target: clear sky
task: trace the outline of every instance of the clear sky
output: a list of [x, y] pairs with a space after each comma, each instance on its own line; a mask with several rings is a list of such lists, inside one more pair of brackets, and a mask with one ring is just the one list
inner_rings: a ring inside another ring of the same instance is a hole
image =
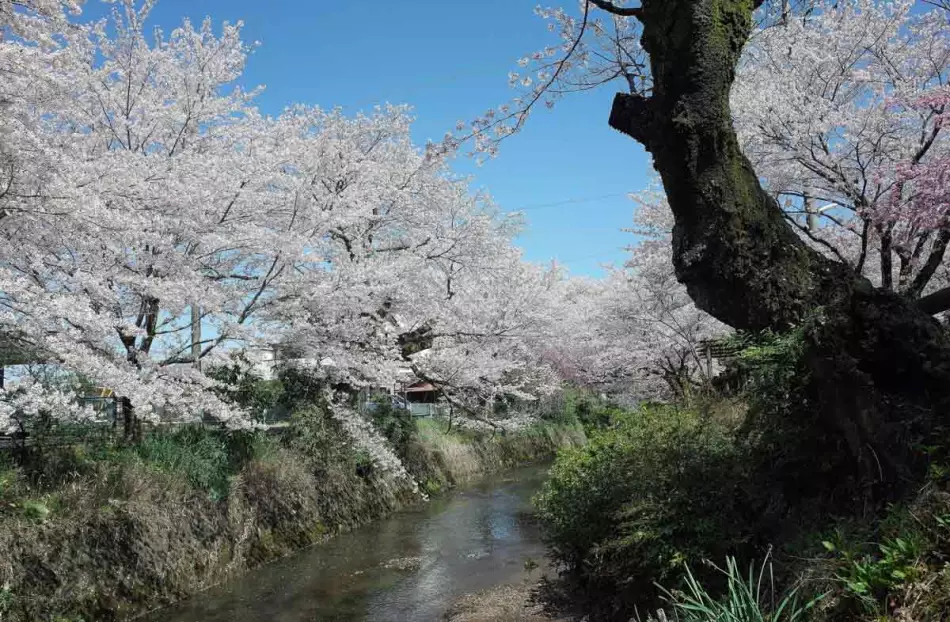
[[[267, 86], [258, 103], [266, 113], [276, 114], [291, 103], [317, 104], [323, 107], [341, 106], [349, 113], [387, 102], [413, 105], [417, 119], [413, 132], [416, 142], [439, 138], [459, 120], [469, 121], [491, 107], [507, 102], [515, 93], [507, 84], [507, 73], [516, 68], [517, 59], [556, 41], [533, 11], [535, 0], [159, 0], [150, 21], [170, 32], [186, 15], [197, 23], [209, 14], [215, 22], [244, 20], [244, 40], [262, 43], [249, 60], [243, 84]], [[601, 263], [623, 261], [623, 248], [635, 239], [619, 229], [630, 225], [633, 204], [625, 194], [645, 187], [650, 177], [650, 159], [634, 141], [615, 132], [606, 125], [615, 86], [610, 85], [597, 91], [578, 94], [561, 101], [554, 110], [537, 109], [522, 133], [505, 140], [498, 157], [477, 168], [470, 158], [460, 157], [455, 164], [456, 171], [475, 174], [474, 187], [488, 189], [503, 210], [524, 209], [529, 228], [519, 240], [528, 260], [541, 262], [556, 258], [575, 274], [602, 275]], [[100, 0], [87, 0], [86, 15], [101, 15], [104, 10]], [[574, 0], [548, 0], [548, 4], [570, 3]]]

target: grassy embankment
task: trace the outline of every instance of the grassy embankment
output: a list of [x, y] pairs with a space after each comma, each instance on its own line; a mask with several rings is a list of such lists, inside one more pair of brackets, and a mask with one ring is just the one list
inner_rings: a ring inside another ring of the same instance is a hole
[[562, 451], [536, 504], [552, 557], [564, 571], [559, 580], [547, 584], [543, 594], [556, 609], [581, 612], [593, 620], [675, 620], [679, 622], [885, 622], [933, 622], [950, 619], [950, 437], [943, 429], [927, 438], [907, 438], [930, 473], [907, 482], [903, 491], [887, 503], [874, 502], [872, 483], [848, 479], [850, 454], [836, 445], [836, 429], [817, 418], [802, 359], [802, 332], [765, 337], [741, 355], [728, 372], [734, 388], [731, 396], [709, 395], [669, 405], [646, 405], [634, 412], [615, 411], [585, 446]]
[[[102, 442], [61, 447], [39, 447], [0, 468], [0, 621], [117, 621], [195, 594], [204, 588], [421, 500], [411, 481], [382, 470], [348, 442], [337, 423], [318, 408], [304, 408], [297, 412], [289, 429], [279, 435], [187, 428], [172, 432], [150, 432], [136, 445]], [[583, 430], [575, 424], [550, 422], [505, 435], [446, 430], [438, 421], [395, 425], [397, 434], [388, 434], [412, 477], [429, 493], [436, 493], [481, 473], [553, 457], [558, 448], [583, 442]]]

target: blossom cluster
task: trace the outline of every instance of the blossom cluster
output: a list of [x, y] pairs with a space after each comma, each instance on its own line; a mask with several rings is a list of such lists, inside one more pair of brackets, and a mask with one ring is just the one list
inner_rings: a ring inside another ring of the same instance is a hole
[[[184, 23], [167, 33], [146, 26], [153, 1], [116, 0], [110, 17], [88, 23], [72, 17], [73, 3], [33, 0], [15, 6], [0, 1], [0, 24], [17, 35], [0, 41], [0, 98], [5, 113], [0, 118], [0, 335], [16, 332], [29, 347], [35, 361], [58, 365], [130, 399], [138, 415], [156, 420], [162, 411], [195, 418], [208, 414], [239, 427], [250, 417], [218, 399], [204, 370], [246, 347], [272, 347], [320, 362], [354, 386], [389, 385], [405, 365], [460, 396], [507, 390], [544, 391], [554, 381], [528, 342], [537, 342], [550, 324], [549, 271], [525, 263], [512, 240], [522, 227], [519, 218], [501, 213], [486, 194], [469, 192], [467, 180], [451, 173], [443, 154], [417, 148], [410, 138], [412, 112], [405, 106], [384, 106], [353, 116], [309, 106], [291, 106], [275, 118], [262, 114], [255, 105], [257, 90], [238, 87], [251, 46], [241, 39], [242, 24]], [[430, 336], [413, 353], [404, 349], [405, 335], [420, 331]]]

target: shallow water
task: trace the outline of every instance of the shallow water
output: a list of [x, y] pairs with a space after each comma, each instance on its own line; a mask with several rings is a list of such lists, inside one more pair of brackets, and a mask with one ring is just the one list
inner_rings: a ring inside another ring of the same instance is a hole
[[484, 479], [415, 508], [398, 513], [286, 559], [254, 571], [234, 581], [195, 596], [188, 601], [145, 618], [149, 622], [283, 622], [360, 620], [365, 621], [438, 621], [452, 602], [462, 595], [518, 580], [524, 573], [525, 560], [543, 561], [544, 553], [537, 526], [529, 517], [531, 496], [538, 490], [546, 475], [546, 467], [527, 467]]

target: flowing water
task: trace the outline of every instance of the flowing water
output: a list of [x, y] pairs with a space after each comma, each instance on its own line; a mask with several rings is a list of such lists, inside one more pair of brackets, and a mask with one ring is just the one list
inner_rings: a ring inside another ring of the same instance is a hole
[[195, 596], [190, 600], [147, 617], [148, 622], [257, 622], [350, 621], [422, 622], [439, 620], [451, 603], [461, 595], [520, 580], [525, 573], [525, 561], [543, 562], [544, 553], [537, 526], [530, 518], [530, 497], [538, 490], [546, 475], [546, 467], [528, 467], [486, 478], [422, 505], [398, 513], [286, 559], [254, 571], [234, 581]]

